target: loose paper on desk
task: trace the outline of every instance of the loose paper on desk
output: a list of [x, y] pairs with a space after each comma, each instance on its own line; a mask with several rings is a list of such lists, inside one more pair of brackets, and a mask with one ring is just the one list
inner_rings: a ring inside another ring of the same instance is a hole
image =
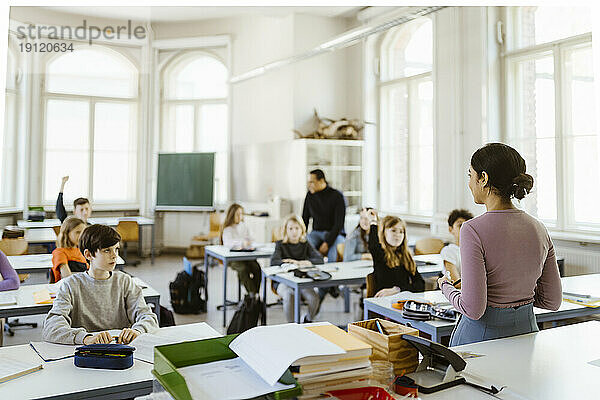
[[16, 291], [11, 291], [7, 292], [0, 292], [0, 306], [11, 305], [16, 305], [17, 303], [17, 296]]
[[25, 362], [7, 357], [2, 357], [0, 364], [0, 383], [2, 383], [12, 379], [17, 378], [32, 372], [42, 369], [43, 365], [40, 363]]
[[203, 323], [199, 323], [162, 328], [153, 334], [143, 334], [137, 337], [130, 345], [136, 348], [134, 354], [134, 358], [150, 363], [154, 363], [154, 347], [157, 346], [170, 344], [216, 337], [223, 336], [203, 321]]
[[412, 300], [424, 302], [428, 302], [434, 305], [446, 305], [450, 304], [449, 300], [446, 298], [442, 292], [438, 290], [439, 291], [431, 291], [418, 293], [414, 293], [409, 291], [403, 291], [394, 295], [389, 296], [390, 301], [390, 305], [400, 300]]
[[344, 354], [345, 350], [314, 333], [297, 324], [284, 324], [269, 326], [258, 326], [243, 333], [230, 343], [229, 347], [255, 371], [271, 386], [275, 384], [294, 361], [304, 357], [321, 355]]
[[44, 342], [30, 342], [30, 345], [39, 356], [46, 362], [58, 360], [66, 358], [73, 356], [78, 345], [68, 345], [52, 343]]
[[284, 385], [278, 382], [271, 386], [267, 383], [240, 358], [239, 357], [231, 359], [179, 368], [178, 370], [185, 379], [192, 398], [196, 399], [211, 400], [232, 400], [253, 398], [277, 391], [291, 388], [295, 385]]

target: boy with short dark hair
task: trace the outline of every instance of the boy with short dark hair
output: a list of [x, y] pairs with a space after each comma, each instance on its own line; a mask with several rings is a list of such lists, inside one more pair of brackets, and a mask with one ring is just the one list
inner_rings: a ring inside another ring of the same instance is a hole
[[473, 218], [473, 214], [464, 209], [455, 209], [449, 214], [448, 221], [449, 231], [454, 238], [455, 242], [450, 244], [443, 248], [440, 254], [444, 262], [445, 269], [450, 275], [450, 280], [455, 281], [459, 279], [461, 275], [461, 264], [459, 243], [460, 237], [460, 229], [463, 223]]
[[107, 329], [122, 329], [116, 342], [127, 344], [141, 334], [155, 331], [158, 327], [157, 318], [145, 301], [141, 290], [129, 275], [115, 270], [121, 236], [113, 228], [103, 225], [91, 225], [84, 230], [79, 241], [79, 248], [90, 264], [88, 271], [70, 276], [63, 280], [52, 307], [45, 320], [42, 335], [45, 341], [67, 344], [80, 344], [109, 343], [112, 339]]

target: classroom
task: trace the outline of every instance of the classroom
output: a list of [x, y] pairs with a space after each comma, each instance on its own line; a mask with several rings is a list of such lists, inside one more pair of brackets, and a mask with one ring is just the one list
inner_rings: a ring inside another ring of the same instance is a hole
[[0, 399], [215, 399], [596, 399], [600, 389], [600, 220], [600, 135], [598, 125], [600, 87], [594, 83], [600, 52], [592, 45], [600, 10], [593, 2], [534, 2], [459, 4], [342, 2], [241, 5], [194, 2], [102, 5], [87, 1], [65, 5], [28, 5], [12, 2], [0, 19], [7, 27], [9, 39], [0, 46], [0, 77], [6, 78], [0, 150]]

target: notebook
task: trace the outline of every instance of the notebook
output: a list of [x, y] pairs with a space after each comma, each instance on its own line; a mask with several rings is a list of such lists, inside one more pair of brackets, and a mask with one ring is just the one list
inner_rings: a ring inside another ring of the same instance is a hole
[[15, 305], [17, 304], [17, 297], [16, 293], [12, 292], [0, 292], [0, 306]]
[[7, 357], [2, 357], [2, 362], [0, 362], [0, 383], [8, 381], [42, 369], [43, 365], [40, 363], [25, 362], [17, 360]]

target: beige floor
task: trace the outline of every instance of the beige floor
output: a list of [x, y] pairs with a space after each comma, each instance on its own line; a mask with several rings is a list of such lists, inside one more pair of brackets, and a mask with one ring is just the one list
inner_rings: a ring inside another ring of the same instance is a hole
[[[181, 256], [169, 255], [160, 255], [153, 266], [148, 259], [143, 259], [141, 264], [137, 267], [126, 267], [126, 271], [135, 276], [139, 277], [159, 292], [161, 296], [161, 304], [170, 309], [169, 282], [174, 280], [177, 273], [183, 269]], [[209, 300], [207, 313], [195, 315], [186, 315], [174, 314], [177, 325], [199, 322], [207, 322], [216, 330], [224, 333], [226, 329], [222, 327], [222, 312], [216, 309], [217, 305], [222, 303], [223, 271], [221, 266], [216, 266], [209, 269]], [[344, 326], [353, 321], [361, 319], [361, 310], [358, 303], [359, 299], [358, 294], [352, 294], [350, 312], [344, 314], [343, 297], [341, 296], [335, 299], [328, 295], [322, 305], [318, 320], [330, 322], [340, 326]], [[43, 315], [18, 318], [23, 322], [38, 322], [38, 328], [19, 329], [13, 337], [4, 334], [4, 346], [28, 343], [41, 340], [41, 328], [44, 317]], [[267, 315], [268, 324], [286, 323], [281, 305], [268, 308]], [[237, 277], [235, 271], [230, 270], [228, 274], [228, 294], [231, 300], [237, 300]], [[41, 283], [45, 282], [45, 276], [32, 276], [27, 283]], [[274, 302], [276, 298], [269, 288], [268, 293], [268, 303]], [[228, 322], [233, 315], [234, 310], [228, 310]]]

